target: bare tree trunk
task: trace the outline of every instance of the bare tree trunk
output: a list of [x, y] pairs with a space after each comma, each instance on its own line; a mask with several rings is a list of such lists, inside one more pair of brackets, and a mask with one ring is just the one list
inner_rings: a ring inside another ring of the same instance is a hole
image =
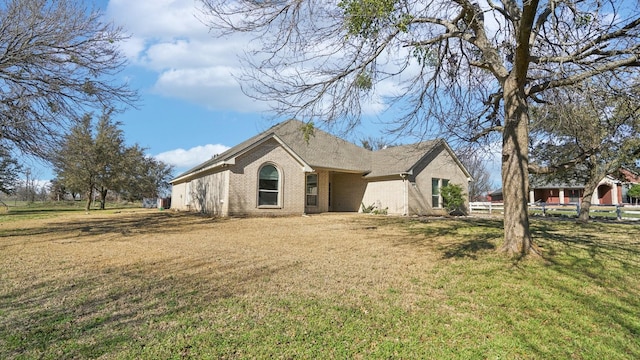
[[93, 187], [91, 187], [91, 191], [90, 189], [87, 194], [87, 198], [85, 207], [85, 211], [88, 212], [90, 211], [90, 209], [92, 201], [92, 197]]
[[524, 90], [518, 86], [517, 81], [514, 77], [509, 77], [505, 82], [504, 89], [505, 115], [502, 154], [502, 176], [504, 203], [504, 243], [500, 250], [512, 256], [526, 256], [535, 251], [529, 227], [528, 208], [529, 177], [528, 170], [528, 119], [527, 104], [525, 98]]
[[579, 215], [577, 221], [579, 223], [588, 223], [590, 219], [590, 211], [591, 201], [594, 190], [592, 188], [589, 192], [586, 185], [585, 188], [582, 199]]
[[103, 187], [102, 189], [101, 187], [100, 193], [101, 199], [100, 210], [105, 210], [106, 197], [107, 195], [108, 190]]
[[588, 223], [590, 219], [590, 208], [592, 204], [592, 197], [597, 188], [600, 181], [606, 174], [606, 172], [601, 172], [601, 174], [598, 173], [598, 170], [592, 167], [590, 169], [589, 180], [586, 182], [582, 198], [582, 201], [579, 214], [577, 221], [579, 223]]

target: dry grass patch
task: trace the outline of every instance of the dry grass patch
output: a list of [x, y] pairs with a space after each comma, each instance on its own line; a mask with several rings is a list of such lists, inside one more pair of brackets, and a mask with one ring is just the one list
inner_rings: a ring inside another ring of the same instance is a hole
[[[640, 355], [637, 315], [640, 295], [638, 287], [638, 244], [624, 225], [594, 225], [578, 237], [571, 235], [576, 230], [569, 223], [535, 223], [535, 232], [546, 253], [543, 261], [513, 262], [494, 253], [501, 236], [500, 223], [494, 220], [418, 221], [388, 217], [332, 214], [306, 217], [222, 219], [154, 210], [111, 213], [74, 213], [43, 219], [17, 219], [0, 223], [0, 358], [161, 358], [361, 357], [442, 358], [499, 357], [532, 358], [596, 358]], [[604, 231], [615, 232], [614, 238], [602, 240], [597, 235]]]

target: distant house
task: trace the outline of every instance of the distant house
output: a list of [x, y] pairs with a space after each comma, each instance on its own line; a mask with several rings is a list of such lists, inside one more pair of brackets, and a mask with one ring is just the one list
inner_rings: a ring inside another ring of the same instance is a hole
[[[530, 203], [538, 202], [560, 204], [564, 204], [581, 203], [584, 192], [584, 183], [572, 181], [560, 182], [553, 182], [545, 181], [543, 177], [537, 177], [533, 176], [530, 185]], [[596, 205], [600, 204], [613, 205], [618, 205], [631, 202], [627, 195], [628, 189], [634, 184], [640, 183], [640, 176], [625, 168], [618, 170], [618, 178], [611, 175], [605, 176], [599, 183], [592, 196], [591, 203]]]
[[503, 195], [502, 188], [501, 188], [487, 194], [487, 201], [492, 202], [503, 202]]
[[[544, 176], [531, 175], [530, 182], [529, 203], [536, 203], [561, 204], [576, 204], [581, 203], [584, 192], [584, 183], [577, 181], [552, 181], [546, 180]], [[637, 174], [627, 169], [622, 168], [618, 172], [618, 178], [608, 175], [600, 181], [592, 197], [592, 204], [599, 204], [614, 205], [631, 203], [631, 199], [627, 195], [629, 188], [635, 184], [640, 184], [640, 175]], [[488, 194], [488, 201], [495, 202], [503, 202], [503, 190], [500, 188]]]
[[470, 175], [444, 140], [427, 141], [412, 145], [398, 146], [376, 151], [370, 151], [318, 129], [306, 141], [301, 130], [305, 123], [295, 120], [289, 120], [278, 124], [172, 179], [172, 209], [199, 211], [224, 216], [259, 215], [279, 215], [330, 212], [360, 212], [363, 204], [391, 214], [415, 215], [442, 213], [443, 204], [439, 189], [449, 183], [460, 185], [467, 192]]

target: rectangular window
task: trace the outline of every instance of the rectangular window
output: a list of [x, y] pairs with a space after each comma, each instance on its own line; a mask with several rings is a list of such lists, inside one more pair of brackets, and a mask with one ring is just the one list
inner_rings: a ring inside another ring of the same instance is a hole
[[259, 205], [262, 206], [277, 206], [278, 204], [278, 193], [276, 192], [271, 192], [263, 190], [264, 191], [260, 191], [259, 196]]
[[440, 208], [444, 206], [443, 201], [441, 194], [441, 188], [448, 185], [449, 181], [448, 179], [432, 178], [432, 208]]
[[435, 208], [439, 208], [440, 206], [440, 179], [436, 178], [432, 178], [432, 207]]
[[306, 206], [318, 206], [318, 174], [307, 174], [306, 179]]

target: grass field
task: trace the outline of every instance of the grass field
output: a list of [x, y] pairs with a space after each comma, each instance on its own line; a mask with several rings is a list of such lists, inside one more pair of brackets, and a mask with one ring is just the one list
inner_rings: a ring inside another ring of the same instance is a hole
[[495, 253], [501, 241], [501, 221], [494, 219], [422, 220], [375, 216], [334, 214], [285, 218], [213, 219], [196, 215], [154, 210], [115, 209], [107, 212], [51, 211], [41, 218], [34, 212], [0, 214], [0, 359], [33, 359], [99, 358], [110, 359], [256, 358], [551, 359], [640, 359], [640, 227], [636, 224], [600, 222], [582, 226], [563, 220], [535, 220], [532, 228], [543, 255], [539, 259], [512, 260]]

